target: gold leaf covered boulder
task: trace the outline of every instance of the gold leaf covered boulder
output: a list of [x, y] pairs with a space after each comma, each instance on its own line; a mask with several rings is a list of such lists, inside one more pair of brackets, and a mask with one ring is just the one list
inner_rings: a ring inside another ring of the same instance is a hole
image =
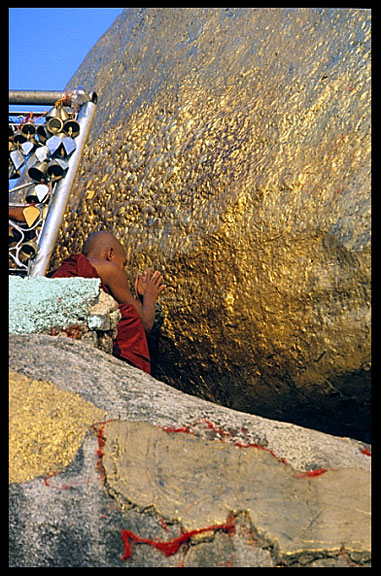
[[53, 263], [79, 249], [89, 233], [103, 226], [116, 234], [127, 249], [129, 278], [150, 264], [163, 271], [168, 288], [161, 302], [165, 317], [155, 375], [182, 390], [230, 407], [331, 432], [369, 440], [370, 361], [370, 11], [365, 9], [207, 8], [127, 8], [89, 53], [68, 87], [83, 85], [99, 94], [98, 110]]

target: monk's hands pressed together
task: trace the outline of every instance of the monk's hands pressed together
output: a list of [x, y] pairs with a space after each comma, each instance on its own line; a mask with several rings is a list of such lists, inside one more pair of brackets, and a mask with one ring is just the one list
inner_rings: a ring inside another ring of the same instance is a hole
[[151, 268], [147, 268], [146, 274], [139, 272], [136, 277], [135, 282], [135, 293], [138, 298], [152, 298], [155, 302], [160, 294], [165, 290], [166, 286], [163, 282], [163, 278], [161, 273], [157, 270], [153, 272]]

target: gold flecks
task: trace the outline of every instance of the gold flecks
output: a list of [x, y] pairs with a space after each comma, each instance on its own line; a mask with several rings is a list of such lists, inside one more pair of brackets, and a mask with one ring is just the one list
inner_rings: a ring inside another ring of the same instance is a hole
[[[165, 320], [158, 378], [192, 393], [200, 388], [202, 378], [202, 396], [238, 409], [284, 419], [315, 404], [317, 394], [341, 404], [343, 394], [354, 398], [354, 387], [359, 388], [361, 408], [369, 399], [362, 396], [367, 383], [358, 386], [359, 372], [370, 359], [369, 303], [370, 299], [370, 45], [371, 15], [369, 10], [281, 9], [188, 9], [128, 10], [98, 43], [72, 81], [72, 88], [87, 82], [99, 95], [97, 112], [62, 227], [52, 268], [57, 267], [68, 252], [81, 250], [87, 235], [103, 226], [116, 234], [126, 248], [130, 283], [138, 271], [150, 266], [161, 269], [168, 287], [161, 300]], [[339, 390], [331, 394], [326, 383], [339, 374], [354, 374], [355, 386], [345, 376]], [[218, 356], [218, 373], [208, 361], [213, 354]], [[306, 393], [295, 395], [293, 386], [303, 388]], [[130, 35], [138, 21], [140, 31]], [[73, 220], [73, 205], [79, 217]], [[310, 413], [303, 424], [312, 422]]]
[[36, 380], [11, 370], [9, 377], [9, 482], [25, 482], [37, 476], [43, 475], [62, 470], [71, 462], [82, 443], [87, 431], [92, 424], [103, 419], [106, 413], [84, 399], [78, 394], [60, 389], [50, 382], [45, 380]]
[[290, 467], [279, 461], [271, 454], [255, 448], [239, 448], [227, 443], [205, 440], [185, 434], [168, 433], [144, 422], [111, 421], [103, 430], [104, 442], [103, 463], [108, 487], [121, 504], [132, 503], [142, 508], [154, 507], [164, 518], [179, 521], [186, 530], [198, 529], [208, 525], [223, 523], [229, 513], [244, 510], [249, 513], [257, 531], [278, 542], [282, 553], [293, 553], [299, 550], [341, 548], [370, 550], [370, 471], [355, 469], [330, 470], [316, 477], [299, 477]]

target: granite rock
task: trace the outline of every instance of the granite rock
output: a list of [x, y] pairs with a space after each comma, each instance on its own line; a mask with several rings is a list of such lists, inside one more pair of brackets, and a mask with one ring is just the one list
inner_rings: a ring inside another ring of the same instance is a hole
[[9, 332], [13, 334], [43, 333], [84, 340], [98, 348], [112, 354], [113, 340], [116, 336], [120, 314], [118, 305], [114, 298], [100, 289], [100, 279], [80, 278], [60, 278], [54, 279], [42, 277], [34, 278], [9, 276]]
[[340, 438], [291, 424], [232, 410], [186, 394], [81, 341], [38, 334], [10, 335], [10, 450], [11, 458], [9, 563], [13, 567], [89, 567], [316, 566], [370, 566], [370, 446], [348, 438]]

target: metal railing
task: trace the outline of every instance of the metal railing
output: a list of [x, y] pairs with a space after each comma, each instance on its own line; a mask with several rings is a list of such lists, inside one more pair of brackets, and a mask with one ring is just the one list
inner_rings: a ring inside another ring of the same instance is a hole
[[[9, 105], [45, 105], [53, 107], [45, 112], [9, 112], [9, 180], [18, 179], [9, 192], [9, 273], [32, 277], [45, 276], [54, 249], [86, 141], [96, 112], [97, 94], [78, 89], [69, 92], [49, 91], [9, 91]], [[17, 202], [10, 200], [17, 197]], [[24, 196], [20, 202], [20, 194]]]

